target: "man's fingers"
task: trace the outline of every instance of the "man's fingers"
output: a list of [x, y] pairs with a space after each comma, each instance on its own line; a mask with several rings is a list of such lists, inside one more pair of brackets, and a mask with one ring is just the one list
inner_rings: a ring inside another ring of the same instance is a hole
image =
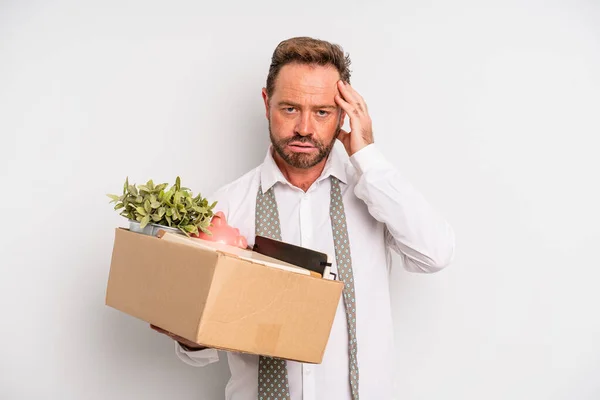
[[350, 92], [355, 99], [359, 102], [363, 102], [364, 104], [364, 100], [362, 96], [349, 84], [344, 84], [344, 88], [349, 92]]
[[351, 109], [349, 103], [346, 102], [340, 95], [336, 94], [334, 98], [337, 104], [348, 114]]
[[343, 98], [339, 95], [336, 95], [335, 98], [336, 101], [340, 106], [346, 113], [351, 120], [358, 116], [360, 112], [357, 107], [349, 103]]
[[347, 85], [341, 80], [339, 81], [338, 82], [338, 89], [340, 92], [341, 96], [349, 103], [350, 103], [354, 104], [358, 102], [358, 99], [354, 96], [353, 92], [349, 89], [349, 85]]
[[163, 329], [151, 324], [150, 325], [151, 329], [152, 329], [160, 333], [166, 334], [168, 332], [164, 330]]
[[365, 113], [365, 109], [361, 107], [359, 103], [354, 102], [350, 103], [340, 95], [335, 95], [335, 99], [337, 102], [351, 119], [358, 118], [362, 117]]
[[338, 85], [340, 92], [347, 101], [360, 111], [367, 112], [368, 110], [366, 103], [361, 95], [349, 84], [347, 84], [340, 80]]
[[154, 325], [150, 324], [150, 327], [154, 330], [167, 336], [176, 341], [181, 343], [189, 348], [196, 349], [203, 349], [206, 347], [201, 346], [196, 343], [184, 338], [174, 334], [161, 328]]
[[158, 332], [168, 336], [172, 338], [177, 338], [179, 337], [174, 334], [161, 328], [151, 324], [150, 327], [154, 330]]
[[359, 105], [366, 114], [368, 111], [368, 107], [363, 97], [353, 88], [349, 85], [348, 86], [349, 89], [358, 100], [357, 100]]

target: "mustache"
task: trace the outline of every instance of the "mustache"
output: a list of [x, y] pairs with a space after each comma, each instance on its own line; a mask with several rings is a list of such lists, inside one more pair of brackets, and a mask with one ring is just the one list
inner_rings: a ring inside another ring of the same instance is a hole
[[293, 142], [304, 143], [308, 143], [316, 147], [322, 147], [321, 143], [318, 142], [311, 138], [311, 136], [302, 136], [298, 134], [296, 134], [292, 137], [287, 139], [285, 139], [283, 144], [288, 144]]

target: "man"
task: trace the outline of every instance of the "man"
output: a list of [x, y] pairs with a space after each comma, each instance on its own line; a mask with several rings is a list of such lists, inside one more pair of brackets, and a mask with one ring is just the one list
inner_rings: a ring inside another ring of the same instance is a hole
[[[401, 255], [406, 269], [415, 272], [435, 272], [450, 264], [454, 250], [454, 233], [450, 227], [382, 154], [374, 143], [371, 121], [365, 101], [350, 84], [350, 60], [339, 46], [310, 38], [300, 37], [282, 41], [274, 51], [266, 86], [262, 92], [272, 143], [261, 165], [219, 190], [212, 198], [226, 214], [228, 222], [251, 241], [255, 235], [263, 233], [263, 220], [274, 217], [281, 240], [337, 256], [332, 269], [345, 284], [322, 364], [312, 365], [279, 360], [285, 374], [275, 379], [270, 361], [264, 357], [226, 352], [232, 375], [226, 390], [226, 399], [247, 400], [278, 398], [313, 400], [388, 399], [393, 398], [393, 335], [388, 278], [392, 249]], [[219, 359], [216, 349], [203, 349], [184, 339], [154, 328], [176, 339], [176, 353], [181, 360], [193, 366], [204, 366]], [[268, 380], [285, 388], [275, 393], [264, 383]], [[347, 116], [350, 122], [350, 133], [341, 129]], [[270, 200], [274, 207], [264, 207]]]

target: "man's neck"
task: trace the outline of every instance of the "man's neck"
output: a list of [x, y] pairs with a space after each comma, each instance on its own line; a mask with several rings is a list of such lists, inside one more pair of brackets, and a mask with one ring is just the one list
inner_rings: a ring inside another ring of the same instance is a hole
[[306, 192], [319, 177], [324, 169], [327, 159], [328, 158], [323, 159], [319, 164], [307, 169], [296, 168], [286, 163], [277, 152], [273, 151], [273, 155], [274, 161], [284, 176], [293, 186], [297, 187]]

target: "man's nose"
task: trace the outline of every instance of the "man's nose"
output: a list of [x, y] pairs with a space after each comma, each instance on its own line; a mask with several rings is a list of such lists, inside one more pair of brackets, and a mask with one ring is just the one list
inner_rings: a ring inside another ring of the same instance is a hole
[[296, 127], [296, 131], [299, 135], [304, 136], [308, 136], [314, 133], [314, 128], [312, 122], [310, 113], [301, 113], [298, 120]]

